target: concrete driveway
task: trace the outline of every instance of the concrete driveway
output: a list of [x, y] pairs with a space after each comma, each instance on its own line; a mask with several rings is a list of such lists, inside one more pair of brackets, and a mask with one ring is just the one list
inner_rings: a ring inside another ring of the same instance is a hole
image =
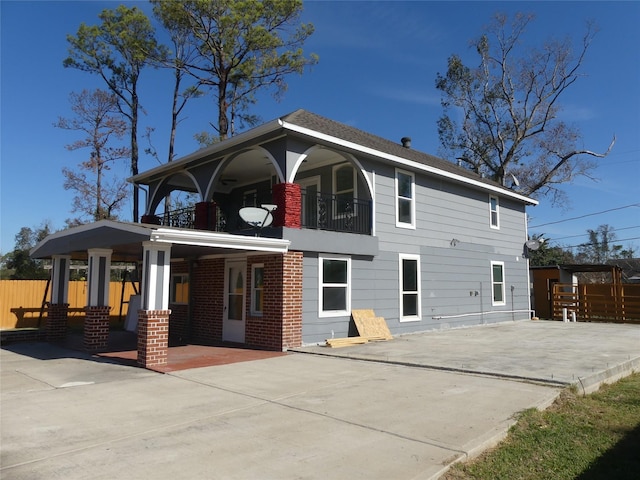
[[[517, 412], [530, 407], [547, 407], [561, 390], [559, 384], [522, 381], [509, 356], [497, 357], [491, 345], [510, 335], [526, 346], [541, 334], [568, 344], [583, 340], [582, 350], [607, 359], [611, 376], [640, 365], [640, 326], [526, 322], [409, 336], [382, 343], [332, 350], [346, 358], [308, 354], [319, 347], [275, 358], [161, 374], [121, 365], [40, 343], [10, 345], [0, 350], [1, 374], [1, 478], [6, 479], [64, 478], [69, 479], [420, 479], [437, 478], [451, 462], [473, 456], [502, 438]], [[458, 365], [423, 368], [440, 349], [454, 362], [477, 363], [479, 369], [493, 370], [480, 375], [453, 371]], [[578, 356], [565, 359], [576, 364], [557, 375], [566, 377], [597, 368]], [[603, 337], [619, 337], [611, 326], [625, 332], [612, 352], [600, 346]], [[557, 362], [551, 351], [536, 351], [536, 364]], [[518, 363], [526, 361], [522, 348], [517, 348]], [[389, 363], [353, 359], [359, 355]]]

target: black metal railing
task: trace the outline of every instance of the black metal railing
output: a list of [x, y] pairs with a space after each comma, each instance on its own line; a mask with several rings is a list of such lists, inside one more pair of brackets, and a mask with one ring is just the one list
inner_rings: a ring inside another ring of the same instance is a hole
[[[367, 199], [355, 199], [349, 195], [339, 195], [307, 191], [302, 188], [301, 197], [301, 224], [302, 228], [370, 235], [372, 223], [372, 201]], [[196, 221], [195, 208], [183, 208], [166, 212], [157, 216], [149, 217], [148, 222], [168, 227], [194, 229], [199, 228], [217, 232], [234, 231], [246, 228], [248, 226], [233, 214], [228, 220], [220, 208], [215, 209], [215, 219], [207, 218], [204, 227], [202, 218]]]
[[371, 200], [355, 199], [349, 196], [312, 192], [308, 192], [303, 188], [302, 193], [302, 227], [305, 228], [371, 235]]
[[[156, 217], [158, 224], [167, 227], [193, 229], [198, 228], [197, 226], [195, 208], [191, 207], [187, 207], [166, 212]], [[216, 212], [216, 218], [212, 222], [209, 218], [206, 223], [206, 228], [202, 226], [200, 228], [206, 229], [211, 231], [224, 232], [226, 229], [226, 220], [219, 208]]]
[[161, 226], [179, 228], [186, 228], [191, 229], [195, 228], [195, 212], [194, 208], [184, 208], [165, 212], [159, 217]]

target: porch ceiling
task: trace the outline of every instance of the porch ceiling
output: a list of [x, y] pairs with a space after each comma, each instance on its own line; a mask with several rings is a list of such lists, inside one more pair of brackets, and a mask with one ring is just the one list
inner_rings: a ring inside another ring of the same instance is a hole
[[236, 253], [242, 251], [287, 252], [289, 245], [288, 240], [244, 236], [213, 232], [160, 227], [153, 225], [137, 224], [105, 220], [57, 232], [47, 237], [30, 251], [31, 258], [45, 259], [57, 255], [70, 255], [73, 260], [86, 260], [88, 256], [87, 250], [95, 248], [105, 248], [113, 250], [112, 262], [133, 262], [141, 260], [143, 252], [142, 243], [149, 241], [171, 244], [171, 257], [176, 258], [186, 258], [206, 255]]

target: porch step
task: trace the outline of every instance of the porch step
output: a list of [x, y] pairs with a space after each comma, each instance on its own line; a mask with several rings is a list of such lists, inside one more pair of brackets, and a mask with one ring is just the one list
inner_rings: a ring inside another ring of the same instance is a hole
[[21, 328], [15, 329], [0, 330], [0, 344], [4, 345], [12, 343], [23, 342], [33, 342], [44, 341], [46, 338], [46, 330], [35, 328]]

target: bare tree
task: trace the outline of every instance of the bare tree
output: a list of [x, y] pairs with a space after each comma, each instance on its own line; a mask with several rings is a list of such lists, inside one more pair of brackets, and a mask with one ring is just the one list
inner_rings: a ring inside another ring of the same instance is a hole
[[524, 31], [533, 19], [532, 15], [517, 14], [511, 24], [506, 15], [497, 14], [484, 35], [472, 42], [480, 58], [479, 67], [467, 67], [457, 55], [450, 56], [446, 75], [437, 75], [436, 86], [443, 93], [442, 102], [444, 113], [438, 123], [439, 136], [446, 156], [461, 163], [477, 173], [486, 175], [505, 186], [514, 175], [520, 192], [525, 195], [550, 197], [554, 204], [564, 199], [564, 195], [559, 188], [561, 184], [570, 182], [580, 175], [590, 176], [595, 164], [593, 158], [604, 158], [613, 147], [615, 136], [605, 153], [600, 153], [577, 147], [580, 137], [579, 131], [558, 118], [560, 107], [559, 99], [581, 76], [580, 69], [596, 32], [594, 26], [589, 24], [579, 47], [574, 51], [569, 40], [548, 39], [540, 47], [521, 50]]
[[119, 109], [117, 95], [99, 89], [92, 91], [84, 90], [79, 93], [70, 93], [71, 108], [75, 116], [70, 119], [60, 117], [54, 124], [56, 127], [81, 133], [82, 138], [65, 147], [69, 150], [89, 149], [89, 158], [79, 164], [79, 170], [75, 171], [68, 168], [62, 168], [65, 177], [64, 188], [76, 192], [73, 202], [72, 211], [95, 220], [113, 218], [127, 197], [128, 187], [125, 180], [106, 176], [112, 162], [129, 157], [130, 148], [122, 146], [114, 146], [113, 142], [122, 139], [129, 130], [127, 122], [122, 119]]
[[[99, 75], [112, 93], [118, 97], [118, 104], [120, 111], [129, 121], [131, 170], [132, 175], [138, 175], [138, 117], [140, 109], [140, 100], [138, 94], [138, 83], [141, 71], [149, 62], [149, 58], [156, 55], [157, 43], [154, 30], [144, 12], [136, 7], [129, 8], [123, 4], [113, 10], [105, 9], [100, 14], [101, 24], [90, 26], [81, 23], [76, 36], [68, 35], [69, 55], [63, 62], [64, 66]], [[139, 191], [134, 187], [133, 194], [133, 222], [137, 222], [139, 215]]]

